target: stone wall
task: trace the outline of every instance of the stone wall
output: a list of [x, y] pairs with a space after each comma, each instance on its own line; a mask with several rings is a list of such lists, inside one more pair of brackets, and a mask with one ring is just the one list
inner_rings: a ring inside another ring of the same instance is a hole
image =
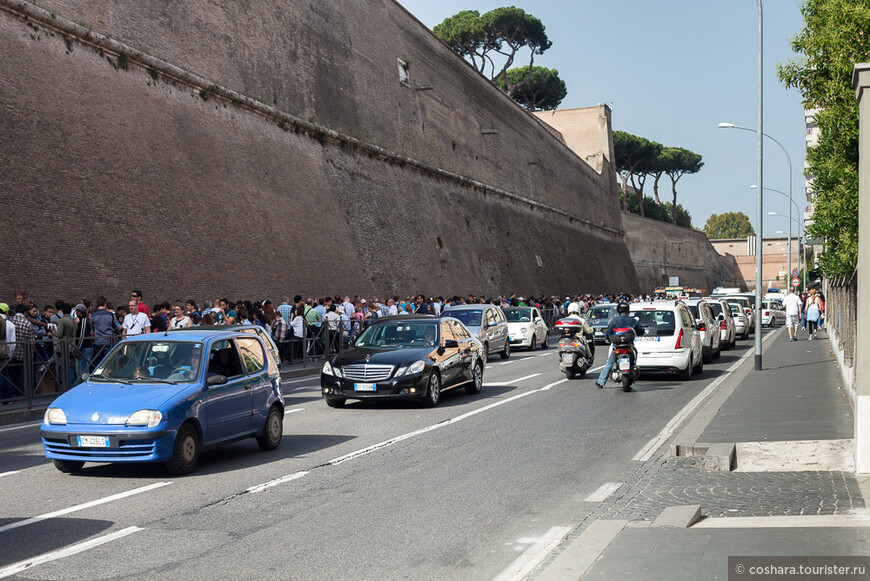
[[[164, 2], [71, 0], [40, 2], [40, 9], [20, 0], [0, 0], [0, 164], [0, 188], [5, 210], [0, 297], [24, 287], [41, 302], [57, 297], [126, 296], [130, 288], [142, 288], [146, 300], [230, 297], [272, 298], [285, 293], [557, 293], [635, 289], [638, 283], [622, 236], [622, 222], [610, 179], [593, 170], [535, 119], [500, 93], [391, 0], [273, 3], [218, 1]], [[398, 59], [404, 61], [409, 80], [400, 84]]]
[[644, 292], [651, 292], [657, 287], [667, 286], [669, 277], [678, 276], [682, 286], [705, 289], [709, 292], [717, 286], [746, 288], [735, 258], [728, 254], [720, 256], [703, 233], [695, 230], [623, 212], [623, 221], [626, 233], [626, 242], [637, 272], [639, 283]]

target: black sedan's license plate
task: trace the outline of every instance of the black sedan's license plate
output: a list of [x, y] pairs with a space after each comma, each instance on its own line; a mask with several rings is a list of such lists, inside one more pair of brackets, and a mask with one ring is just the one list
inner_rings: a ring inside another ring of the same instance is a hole
[[376, 384], [372, 383], [354, 383], [354, 391], [376, 391]]

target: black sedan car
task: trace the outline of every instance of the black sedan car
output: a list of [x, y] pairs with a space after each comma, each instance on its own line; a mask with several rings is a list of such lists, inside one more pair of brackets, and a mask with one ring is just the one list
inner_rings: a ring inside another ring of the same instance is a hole
[[449, 317], [417, 316], [390, 316], [379, 319], [365, 330], [351, 348], [343, 351], [324, 364], [321, 376], [322, 395], [330, 407], [342, 407], [348, 399], [420, 399], [426, 406], [433, 407], [439, 403], [442, 392], [461, 386], [470, 394], [480, 393], [482, 387], [484, 363], [482, 345], [460, 321]]

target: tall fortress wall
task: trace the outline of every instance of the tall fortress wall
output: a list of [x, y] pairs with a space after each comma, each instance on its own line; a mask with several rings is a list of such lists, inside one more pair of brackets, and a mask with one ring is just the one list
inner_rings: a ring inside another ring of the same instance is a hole
[[272, 298], [287, 293], [554, 293], [638, 290], [635, 271], [625, 243], [609, 158], [597, 160], [595, 169], [576, 156], [547, 126], [515, 105], [392, 0], [351, 0], [274, 3], [233, 0], [148, 1], [136, 0], [0, 0], [0, 191], [6, 224], [0, 231], [0, 297], [23, 287], [43, 302], [58, 297], [126, 296], [131, 288], [142, 288], [146, 299]]

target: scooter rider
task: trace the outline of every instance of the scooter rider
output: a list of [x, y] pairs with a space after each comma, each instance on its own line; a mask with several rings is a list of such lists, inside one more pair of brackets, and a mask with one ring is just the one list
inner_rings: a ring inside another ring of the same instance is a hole
[[576, 302], [570, 304], [568, 308], [568, 314], [566, 318], [573, 318], [579, 320], [581, 325], [581, 332], [585, 340], [586, 346], [586, 358], [591, 361], [594, 356], [594, 342], [591, 342], [588, 338], [592, 336], [595, 330], [589, 326], [585, 318], [582, 317], [580, 313], [580, 307]]
[[[621, 328], [630, 327], [634, 329], [637, 336], [641, 336], [645, 334], [645, 330], [638, 320], [633, 317], [629, 316], [629, 304], [625, 302], [620, 302], [617, 306], [617, 316], [612, 319], [605, 331], [605, 337], [609, 340], [612, 331], [616, 328]], [[603, 388], [611, 371], [614, 361], [614, 348], [611, 344], [608, 357], [596, 383], [597, 388]]]

